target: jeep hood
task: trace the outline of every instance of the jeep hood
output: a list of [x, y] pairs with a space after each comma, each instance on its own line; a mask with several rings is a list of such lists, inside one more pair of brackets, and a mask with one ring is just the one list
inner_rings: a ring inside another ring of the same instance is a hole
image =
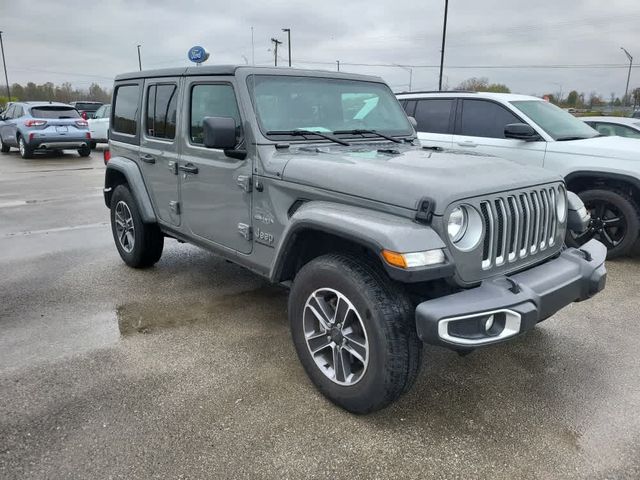
[[590, 157], [615, 158], [625, 160], [640, 160], [640, 140], [615, 136], [603, 136], [584, 139], [565, 141], [557, 141], [548, 143], [547, 149], [547, 153], [552, 153], [573, 154]]
[[[392, 146], [355, 144], [350, 147], [331, 146], [318, 148], [302, 147], [291, 147], [288, 152], [276, 153], [287, 157], [282, 176], [283, 180], [415, 210], [423, 199], [428, 198], [435, 201], [435, 214], [442, 215], [446, 207], [453, 201], [527, 187], [561, 180], [555, 173], [539, 168], [522, 166], [513, 162], [487, 155], [450, 150], [436, 151], [407, 146]], [[384, 147], [398, 153], [379, 150]]]

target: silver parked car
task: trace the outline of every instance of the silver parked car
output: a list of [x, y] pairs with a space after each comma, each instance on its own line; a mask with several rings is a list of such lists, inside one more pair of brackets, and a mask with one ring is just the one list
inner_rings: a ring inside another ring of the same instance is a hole
[[38, 150], [61, 151], [65, 149], [76, 149], [81, 157], [89, 156], [91, 152], [90, 145], [91, 137], [87, 121], [83, 119], [74, 107], [63, 103], [49, 102], [15, 102], [4, 112], [0, 116], [0, 150], [4, 153], [8, 153], [11, 147], [17, 147], [23, 159], [29, 158]]
[[602, 135], [609, 136], [616, 136], [640, 139], [640, 118], [595, 116], [593, 117], [589, 117], [581, 118], [583, 121], [596, 130]]

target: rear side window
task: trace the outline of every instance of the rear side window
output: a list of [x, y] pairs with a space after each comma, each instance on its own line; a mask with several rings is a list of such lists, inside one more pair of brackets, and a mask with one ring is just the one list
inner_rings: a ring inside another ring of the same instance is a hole
[[414, 116], [414, 112], [416, 107], [416, 100], [405, 100], [402, 104], [404, 109], [408, 116]]
[[177, 86], [173, 84], [161, 84], [159, 85], [151, 85], [148, 89], [146, 115], [146, 135], [151, 137], [167, 139], [175, 139], [177, 107]]
[[419, 100], [416, 105], [414, 116], [418, 125], [417, 131], [421, 132], [438, 133], [450, 133], [450, 126], [451, 113], [454, 99], [430, 99], [428, 100]]
[[463, 103], [462, 115], [459, 134], [462, 135], [492, 138], [505, 138], [504, 131], [506, 125], [514, 123], [522, 123], [522, 121], [507, 109], [493, 102], [478, 100], [471, 100], [465, 99]]
[[58, 119], [79, 118], [80, 116], [76, 109], [69, 107], [50, 107], [45, 106], [41, 107], [35, 107], [31, 108], [31, 114], [34, 118], [51, 119]]
[[241, 123], [240, 116], [233, 87], [228, 84], [203, 84], [194, 86], [191, 91], [191, 110], [190, 133], [191, 142], [195, 144], [203, 144], [203, 119], [206, 117], [221, 116], [234, 118], [238, 129]]
[[140, 90], [138, 85], [124, 85], [117, 87], [114, 96], [114, 104], [113, 131], [116, 132], [131, 135], [136, 135], [137, 130], [136, 122], [139, 99], [139, 94]]

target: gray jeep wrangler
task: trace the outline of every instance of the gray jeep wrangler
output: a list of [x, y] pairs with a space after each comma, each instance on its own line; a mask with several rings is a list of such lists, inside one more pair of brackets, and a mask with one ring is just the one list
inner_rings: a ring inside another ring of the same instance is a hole
[[582, 230], [589, 218], [576, 195], [568, 194], [560, 177], [543, 169], [527, 168], [495, 157], [420, 147], [412, 123], [381, 78], [332, 72], [225, 66], [210, 66], [129, 73], [116, 77], [104, 194], [117, 249], [125, 263], [135, 268], [153, 266], [161, 257], [165, 237], [196, 244], [290, 289], [288, 315], [294, 344], [303, 367], [316, 387], [335, 403], [352, 412], [365, 413], [385, 407], [410, 388], [420, 368], [423, 342], [463, 352], [513, 339], [572, 302], [587, 299], [604, 288], [606, 247], [594, 240], [577, 249], [564, 247], [566, 228]]

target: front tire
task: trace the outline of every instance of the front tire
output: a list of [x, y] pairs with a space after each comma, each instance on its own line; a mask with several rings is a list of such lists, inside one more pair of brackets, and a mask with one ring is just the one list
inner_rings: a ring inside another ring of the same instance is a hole
[[18, 141], [18, 146], [20, 154], [23, 159], [28, 159], [32, 158], [33, 154], [33, 149], [28, 146], [22, 136], [19, 136]]
[[91, 153], [91, 147], [87, 145], [86, 145], [78, 149], [78, 154], [82, 157], [88, 157]]
[[302, 365], [313, 383], [332, 402], [353, 413], [364, 414], [384, 408], [393, 402], [411, 387], [420, 369], [422, 344], [416, 333], [412, 306], [405, 292], [374, 265], [364, 258], [330, 253], [312, 260], [301, 269], [295, 278], [289, 299], [289, 319], [294, 344]]
[[580, 236], [576, 236], [570, 232], [567, 232], [566, 244], [575, 248], [594, 238], [602, 242], [608, 249], [607, 259], [611, 259], [627, 255], [631, 253], [638, 238], [640, 224], [638, 208], [632, 199], [624, 193], [616, 190], [598, 189], [580, 191], [579, 196], [591, 214], [592, 219], [587, 232]]
[[164, 236], [156, 224], [143, 223], [136, 201], [126, 185], [120, 185], [114, 190], [111, 201], [111, 224], [113, 237], [120, 256], [125, 263], [134, 268], [143, 268], [152, 266], [161, 258], [164, 242]]

